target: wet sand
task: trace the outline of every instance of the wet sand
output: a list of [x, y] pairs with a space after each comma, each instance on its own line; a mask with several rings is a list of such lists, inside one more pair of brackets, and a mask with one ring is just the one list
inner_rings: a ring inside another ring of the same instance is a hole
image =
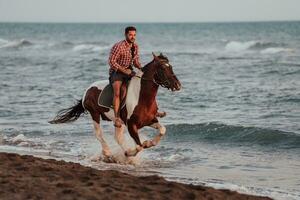
[[197, 186], [172, 182], [168, 181], [161, 177], [157, 176], [137, 177], [116, 171], [110, 170], [103, 171], [83, 166], [77, 163], [68, 162], [51, 159], [44, 159], [26, 155], [20, 155], [12, 153], [0, 153], [0, 199], [3, 200], [9, 199], [13, 200], [22, 199], [83, 199], [91, 200], [96, 199], [155, 199], [183, 199], [218, 200], [231, 199], [229, 200], [244, 199], [250, 200], [263, 199], [271, 199], [266, 197], [259, 197], [242, 194], [228, 190], [219, 190], [203, 186]]

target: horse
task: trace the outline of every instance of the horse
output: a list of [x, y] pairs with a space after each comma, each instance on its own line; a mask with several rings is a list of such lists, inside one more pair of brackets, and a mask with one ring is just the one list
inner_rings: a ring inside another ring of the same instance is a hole
[[[157, 56], [153, 53], [153, 60], [147, 64], [142, 68], [136, 74], [129, 82], [124, 106], [120, 108], [120, 116], [123, 122], [121, 128], [115, 127], [115, 139], [122, 149], [126, 157], [135, 156], [141, 151], [157, 145], [166, 132], [165, 126], [159, 123], [157, 114], [158, 108], [156, 98], [159, 86], [166, 88], [172, 91], [179, 91], [181, 88], [181, 84], [174, 73], [172, 66], [169, 62], [168, 58], [161, 53], [161, 54]], [[93, 120], [94, 132], [102, 147], [102, 155], [109, 160], [112, 158], [112, 154], [108, 145], [104, 139], [102, 130], [100, 126], [100, 119], [108, 121], [115, 121], [114, 113], [112, 108], [105, 107], [98, 104], [98, 98], [103, 89], [97, 81], [93, 83], [86, 89], [82, 99], [78, 100], [74, 106], [59, 111], [54, 119], [48, 122], [54, 124], [72, 122], [76, 120], [84, 113], [89, 112]], [[158, 134], [151, 140], [146, 140], [142, 143], [139, 137], [138, 131], [142, 128], [148, 126], [158, 130]], [[132, 149], [126, 149], [124, 145], [124, 134], [125, 125], [136, 146]]]

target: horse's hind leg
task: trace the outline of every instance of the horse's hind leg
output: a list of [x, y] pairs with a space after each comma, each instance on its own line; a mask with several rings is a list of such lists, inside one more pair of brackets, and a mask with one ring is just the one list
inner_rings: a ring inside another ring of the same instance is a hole
[[103, 132], [100, 126], [100, 124], [93, 120], [94, 129], [96, 137], [101, 144], [102, 148], [102, 154], [107, 157], [110, 157], [112, 155], [110, 150], [109, 147], [104, 139], [103, 134]]
[[119, 129], [119, 127], [115, 127], [115, 139], [122, 149], [124, 151], [125, 151], [125, 147], [126, 149], [124, 142], [124, 132], [125, 126], [123, 123], [122, 125]]
[[104, 139], [103, 134], [103, 132], [100, 125], [100, 114], [96, 114], [95, 113], [91, 114], [92, 116], [94, 129], [95, 135], [98, 140], [101, 144], [102, 148], [102, 154], [106, 157], [110, 157], [112, 155], [109, 147]]

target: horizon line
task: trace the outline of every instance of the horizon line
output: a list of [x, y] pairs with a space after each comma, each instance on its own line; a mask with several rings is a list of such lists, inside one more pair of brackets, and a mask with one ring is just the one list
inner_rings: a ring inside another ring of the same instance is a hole
[[287, 20], [246, 20], [222, 21], [182, 21], [178, 22], [174, 21], [160, 21], [162, 22], [154, 21], [122, 21], [108, 21], [104, 22], [90, 21], [73, 21], [75, 22], [69, 21], [0, 21], [0, 23], [47, 23], [67, 24], [80, 24], [84, 23], [89, 24], [127, 24], [131, 23], [142, 24], [161, 24], [168, 23], [172, 24], [179, 23], [258, 23], [263, 22], [261, 23], [268, 22], [300, 22], [300, 19], [291, 19]]

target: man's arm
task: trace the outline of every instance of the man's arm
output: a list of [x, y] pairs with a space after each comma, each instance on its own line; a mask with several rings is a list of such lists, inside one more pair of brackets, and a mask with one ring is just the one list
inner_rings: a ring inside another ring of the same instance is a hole
[[118, 57], [119, 59], [120, 53], [120, 47], [119, 49], [118, 45], [114, 45], [111, 50], [110, 55], [108, 60], [108, 64], [111, 66], [109, 67], [116, 71], [120, 68], [122, 68], [122, 66], [120, 66], [117, 62]]
[[142, 68], [139, 57], [139, 48], [137, 44], [136, 48], [136, 52], [137, 52], [135, 57], [133, 61], [133, 64], [136, 68], [141, 69]]

